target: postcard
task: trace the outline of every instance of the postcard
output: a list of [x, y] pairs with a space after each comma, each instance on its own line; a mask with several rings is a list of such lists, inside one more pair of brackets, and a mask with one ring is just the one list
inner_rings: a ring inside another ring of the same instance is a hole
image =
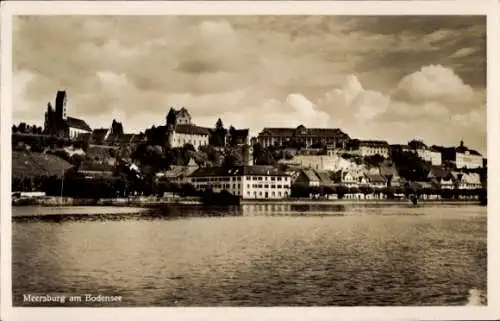
[[498, 7], [492, 2], [447, 1], [189, 2], [53, 2], [10, 2], [2, 5], [1, 169], [2, 315], [3, 320], [59, 319], [74, 318], [87, 319], [264, 320], [388, 320], [487, 319], [499, 316], [495, 252], [499, 242], [493, 217], [497, 176], [494, 144], [499, 131], [498, 98]]

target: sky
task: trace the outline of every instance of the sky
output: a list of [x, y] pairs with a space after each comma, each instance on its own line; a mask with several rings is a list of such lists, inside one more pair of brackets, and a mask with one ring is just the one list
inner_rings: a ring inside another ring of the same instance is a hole
[[24, 16], [13, 19], [13, 121], [42, 125], [47, 103], [54, 102], [56, 91], [62, 89], [68, 90], [69, 116], [85, 119], [92, 128], [109, 127], [113, 119], [121, 121], [126, 132], [139, 132], [154, 125], [163, 125], [169, 108], [187, 107], [196, 125], [213, 126], [220, 116], [226, 127], [249, 128], [254, 136], [264, 127], [323, 127], [340, 128], [353, 138], [386, 140], [392, 143], [404, 143], [412, 139], [421, 139], [430, 145], [457, 146], [462, 138], [466, 145], [486, 153], [486, 18], [478, 16], [142, 16]]

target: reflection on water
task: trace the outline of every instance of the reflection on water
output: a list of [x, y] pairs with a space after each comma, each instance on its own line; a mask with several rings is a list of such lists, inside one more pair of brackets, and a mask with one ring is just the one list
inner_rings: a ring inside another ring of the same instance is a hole
[[259, 204], [236, 207], [214, 207], [192, 206], [169, 207], [131, 215], [107, 213], [86, 217], [53, 215], [39, 219], [15, 219], [13, 223], [13, 292], [15, 305], [22, 305], [22, 295], [28, 293], [47, 293], [119, 295], [123, 297], [122, 306], [251, 306], [328, 305], [343, 306], [366, 305], [470, 305], [471, 290], [486, 293], [486, 208], [474, 206], [427, 206], [411, 207], [403, 205], [305, 205]]

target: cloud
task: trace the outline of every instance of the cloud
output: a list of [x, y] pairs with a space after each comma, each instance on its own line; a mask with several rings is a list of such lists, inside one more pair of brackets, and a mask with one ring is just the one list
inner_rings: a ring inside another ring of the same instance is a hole
[[[405, 130], [412, 135], [418, 135], [424, 127], [436, 142], [448, 142], [438, 133], [433, 133], [431, 126], [442, 126], [456, 115], [468, 115], [484, 103], [486, 74], [486, 26], [484, 17], [416, 16], [173, 16], [31, 16], [14, 18], [13, 51], [13, 68], [16, 91], [14, 99], [14, 121], [29, 120], [42, 122], [47, 101], [53, 101], [58, 88], [69, 92], [70, 114], [87, 120], [92, 127], [109, 126], [112, 116], [122, 121], [127, 131], [140, 131], [154, 124], [162, 124], [170, 106], [186, 106], [196, 122], [212, 126], [220, 116], [226, 122], [256, 130], [265, 126], [297, 126], [342, 127], [352, 136], [372, 136], [387, 140], [398, 139], [396, 132]], [[466, 120], [461, 128], [457, 127], [463, 117], [456, 120], [450, 130], [469, 130], [479, 137], [479, 133], [471, 130]]]
[[[484, 97], [484, 93], [476, 92], [449, 68], [431, 65], [420, 68], [420, 70], [403, 77], [393, 90], [388, 90], [392, 95], [377, 91], [365, 89], [358, 78], [353, 75], [348, 76], [342, 86], [329, 91], [320, 99], [318, 104], [325, 110], [329, 111], [332, 120], [330, 125], [342, 128], [354, 137], [365, 139], [379, 139], [403, 143], [415, 138], [423, 139], [432, 144], [456, 145], [459, 137], [466, 136], [473, 145], [484, 151], [486, 131], [485, 109], [481, 102]], [[442, 129], [446, 127], [446, 134]], [[479, 106], [472, 109], [471, 106]], [[463, 107], [468, 106], [468, 110]]]
[[450, 58], [458, 58], [470, 56], [476, 52], [476, 48], [470, 47], [465, 47], [467, 48], [462, 48], [458, 50], [451, 55], [450, 54]]
[[474, 92], [473, 88], [465, 83], [452, 69], [439, 65], [423, 66], [420, 70], [404, 77], [397, 86], [393, 96], [397, 100], [420, 102], [438, 101], [444, 103], [466, 104], [471, 102], [474, 97]]

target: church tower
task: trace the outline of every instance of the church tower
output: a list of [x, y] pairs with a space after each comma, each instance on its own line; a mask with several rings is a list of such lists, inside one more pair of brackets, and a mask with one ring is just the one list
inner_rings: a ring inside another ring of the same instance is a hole
[[57, 91], [55, 103], [55, 110], [58, 121], [64, 120], [65, 122], [67, 119], [68, 108], [67, 103], [67, 95], [66, 91], [62, 90], [63, 91]]

